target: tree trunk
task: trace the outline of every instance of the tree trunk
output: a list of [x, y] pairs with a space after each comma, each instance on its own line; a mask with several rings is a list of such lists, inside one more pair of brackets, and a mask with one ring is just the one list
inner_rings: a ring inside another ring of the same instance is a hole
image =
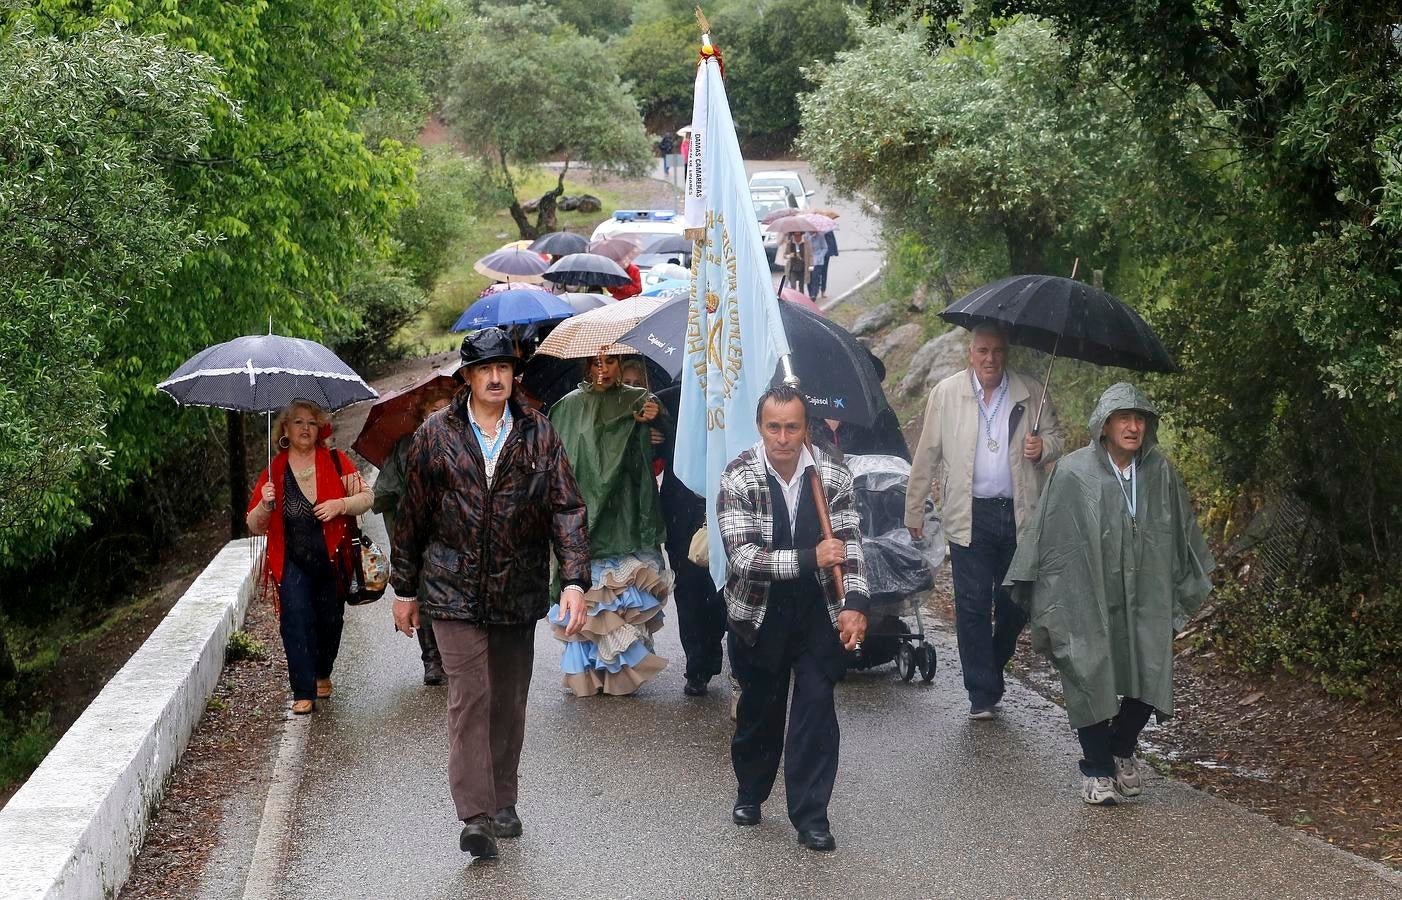
[[236, 540], [244, 536], [245, 524], [244, 509], [249, 497], [244, 420], [243, 413], [231, 410], [226, 412], [229, 466], [230, 516], [230, 537]]
[[565, 176], [569, 166], [569, 162], [567, 158], [559, 174], [556, 187], [542, 196], [539, 201], [537, 211], [536, 234], [532, 237], [557, 230], [557, 199], [564, 194]]
[[508, 208], [510, 214], [517, 227], [521, 239], [526, 240], [538, 237], [538, 231], [530, 222], [521, 206], [516, 194], [515, 186], [510, 171], [508, 161], [504, 153], [499, 151], [498, 157], [504, 181], [510, 201]]
[[1044, 250], [1041, 242], [1032, 237], [1027, 228], [1019, 227], [1019, 223], [1006, 223], [1004, 229], [1007, 246], [1011, 275], [1034, 274], [1046, 274], [1046, 264]]
[[17, 669], [9, 650], [4, 629], [0, 626], [0, 686], [6, 685], [14, 679]]
[[512, 218], [517, 227], [521, 240], [534, 239], [540, 235], [536, 227], [532, 225], [520, 204], [513, 194], [509, 209]]

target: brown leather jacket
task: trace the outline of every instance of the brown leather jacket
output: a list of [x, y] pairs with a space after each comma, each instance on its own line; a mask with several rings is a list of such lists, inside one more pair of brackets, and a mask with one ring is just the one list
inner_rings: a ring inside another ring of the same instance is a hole
[[485, 479], [483, 456], [467, 415], [468, 390], [462, 389], [447, 408], [430, 416], [416, 432], [407, 460], [404, 486], [392, 537], [392, 586], [399, 597], [416, 597], [431, 616], [488, 625], [531, 624], [545, 615], [549, 605], [549, 554], [553, 541], [563, 583], [591, 587], [585, 504], [557, 434], [545, 416], [510, 401], [513, 427], [502, 448], [490, 488]]

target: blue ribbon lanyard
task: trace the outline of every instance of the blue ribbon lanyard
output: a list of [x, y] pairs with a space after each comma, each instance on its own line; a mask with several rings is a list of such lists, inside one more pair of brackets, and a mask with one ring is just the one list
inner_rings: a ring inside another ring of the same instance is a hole
[[1111, 463], [1117, 482], [1124, 497], [1134, 531], [1137, 533], [1137, 461], [1132, 461], [1130, 468], [1130, 487], [1128, 492], [1125, 487], [1125, 480], [1119, 469], [1112, 460]]

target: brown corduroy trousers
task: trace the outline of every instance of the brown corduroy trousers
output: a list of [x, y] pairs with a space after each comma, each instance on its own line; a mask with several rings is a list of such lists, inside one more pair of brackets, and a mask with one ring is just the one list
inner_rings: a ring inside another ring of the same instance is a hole
[[436, 619], [434, 626], [448, 685], [447, 713], [450, 743], [449, 768], [450, 790], [460, 821], [482, 814], [489, 816], [517, 803], [518, 769], [524, 737], [527, 699], [533, 664], [535, 626], [480, 626], [448, 619]]

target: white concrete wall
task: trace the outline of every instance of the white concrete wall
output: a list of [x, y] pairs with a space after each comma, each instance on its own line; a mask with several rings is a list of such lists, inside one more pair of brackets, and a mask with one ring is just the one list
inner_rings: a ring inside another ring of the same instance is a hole
[[0, 813], [0, 898], [98, 898], [117, 895], [144, 838], [147, 821], [219, 678], [229, 636], [242, 622], [254, 585], [251, 570], [254, 546], [251, 540], [237, 540], [226, 545], [180, 599], [139, 650], [109, 682]]

